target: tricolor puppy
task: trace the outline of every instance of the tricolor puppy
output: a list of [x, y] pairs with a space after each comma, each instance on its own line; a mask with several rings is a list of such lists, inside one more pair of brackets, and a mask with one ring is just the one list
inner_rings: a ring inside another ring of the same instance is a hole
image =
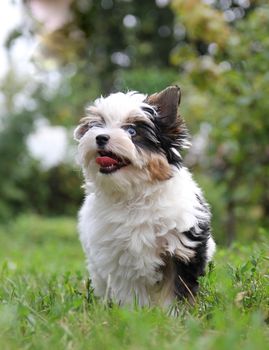
[[187, 131], [183, 120], [177, 113], [181, 90], [176, 86], [171, 86], [161, 92], [149, 96], [135, 92], [112, 94], [105, 98], [101, 97], [88, 107], [86, 116], [75, 130], [74, 135], [78, 143], [78, 156], [85, 178], [86, 198], [79, 214], [79, 227], [80, 239], [87, 258], [88, 267], [95, 295], [102, 298], [108, 298], [122, 305], [135, 302], [142, 306], [147, 305], [160, 305], [166, 307], [183, 298], [193, 301], [198, 288], [198, 277], [204, 274], [207, 262], [211, 260], [215, 249], [215, 244], [210, 233], [210, 211], [200, 189], [194, 181], [190, 173], [183, 165], [180, 151], [189, 146]]

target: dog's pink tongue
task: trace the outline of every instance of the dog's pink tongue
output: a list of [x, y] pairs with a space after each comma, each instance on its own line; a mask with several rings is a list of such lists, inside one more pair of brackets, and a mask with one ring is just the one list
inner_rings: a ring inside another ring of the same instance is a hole
[[97, 157], [96, 159], [96, 163], [103, 167], [108, 167], [116, 164], [119, 162], [115, 159], [111, 158], [107, 156], [100, 156], [102, 157]]

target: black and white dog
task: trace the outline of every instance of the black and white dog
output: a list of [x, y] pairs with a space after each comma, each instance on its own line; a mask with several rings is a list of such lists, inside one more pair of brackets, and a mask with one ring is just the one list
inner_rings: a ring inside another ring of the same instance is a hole
[[79, 229], [81, 242], [85, 253], [95, 295], [102, 298], [107, 297], [120, 304], [132, 304], [135, 300], [140, 306], [153, 305], [170, 306], [176, 299], [188, 298], [191, 302], [198, 289], [198, 277], [204, 274], [207, 262], [211, 260], [215, 250], [215, 244], [210, 232], [210, 211], [201, 191], [187, 169], [183, 166], [180, 150], [189, 146], [188, 135], [184, 122], [177, 112], [180, 96], [180, 89], [176, 86], [171, 86], [160, 92], [149, 96], [135, 92], [121, 93], [114, 93], [105, 98], [101, 97], [86, 109], [86, 115], [75, 130], [74, 136], [78, 143], [78, 157], [85, 176], [86, 199], [79, 213]]

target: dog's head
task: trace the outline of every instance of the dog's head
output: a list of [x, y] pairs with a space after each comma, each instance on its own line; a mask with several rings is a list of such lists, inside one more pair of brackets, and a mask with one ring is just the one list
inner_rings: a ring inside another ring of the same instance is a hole
[[80, 162], [83, 168], [86, 179], [97, 183], [106, 182], [120, 183], [124, 188], [124, 184], [141, 184], [141, 181], [146, 182], [164, 181], [172, 176], [174, 166], [181, 167], [180, 149], [188, 147], [188, 134], [183, 120], [178, 116], [177, 111], [180, 100], [180, 89], [176, 86], [171, 86], [160, 92], [149, 96], [135, 92], [121, 93], [112, 94], [105, 98], [101, 97], [86, 109], [87, 115], [80, 122], [74, 133], [74, 138], [79, 142], [78, 153]]

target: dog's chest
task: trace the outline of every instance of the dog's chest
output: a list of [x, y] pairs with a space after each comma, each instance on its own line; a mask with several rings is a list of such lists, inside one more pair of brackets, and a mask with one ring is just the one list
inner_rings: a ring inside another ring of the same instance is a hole
[[92, 223], [88, 242], [90, 263], [97, 269], [99, 274], [105, 279], [110, 275], [113, 280], [125, 279], [130, 281], [142, 278], [152, 285], [162, 278], [158, 269], [163, 263], [160, 257], [160, 252], [161, 248], [159, 245], [161, 241], [159, 238], [164, 236], [177, 225], [175, 221], [170, 218], [159, 208], [152, 209], [152, 207], [132, 205], [134, 206], [118, 206], [101, 210], [96, 205], [92, 212]]

